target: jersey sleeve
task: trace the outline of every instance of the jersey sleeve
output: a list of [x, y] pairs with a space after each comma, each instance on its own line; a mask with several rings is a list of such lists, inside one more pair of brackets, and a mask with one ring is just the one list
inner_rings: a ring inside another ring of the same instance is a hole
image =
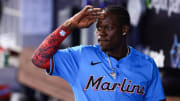
[[55, 54], [50, 60], [50, 70], [48, 70], [48, 74], [53, 76], [57, 76], [61, 77], [66, 80], [69, 84], [72, 84], [76, 78], [78, 69], [78, 60], [75, 54], [77, 52], [75, 52], [70, 48], [66, 48], [68, 49], [58, 50]]
[[152, 79], [146, 92], [145, 99], [144, 101], [160, 101], [165, 99], [164, 91], [162, 85], [160, 74], [158, 69], [154, 61], [153, 62], [153, 72]]

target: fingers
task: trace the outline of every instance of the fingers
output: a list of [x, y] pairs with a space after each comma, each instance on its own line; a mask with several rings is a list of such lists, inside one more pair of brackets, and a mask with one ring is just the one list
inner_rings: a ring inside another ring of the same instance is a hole
[[105, 15], [104, 12], [97, 12], [97, 13], [96, 17], [100, 19], [103, 19]]
[[91, 26], [95, 21], [96, 23], [96, 19], [89, 19], [88, 23], [87, 21], [87, 26], [85, 27], [87, 27]]
[[93, 6], [89, 5], [87, 6], [83, 9], [83, 12], [85, 12], [85, 15], [91, 18], [96, 18], [94, 19], [100, 18], [104, 18], [104, 13], [103, 13], [101, 8], [93, 8]]
[[90, 5], [88, 5], [84, 7], [83, 10], [84, 11], [86, 11], [90, 9], [93, 9], [94, 7]]
[[71, 22], [71, 26], [73, 26], [79, 28], [83, 28], [89, 26], [93, 23], [98, 19], [100, 19], [104, 18], [104, 13], [103, 13], [101, 8], [94, 8], [93, 6], [89, 5], [86, 6], [79, 12], [72, 17], [70, 21]]

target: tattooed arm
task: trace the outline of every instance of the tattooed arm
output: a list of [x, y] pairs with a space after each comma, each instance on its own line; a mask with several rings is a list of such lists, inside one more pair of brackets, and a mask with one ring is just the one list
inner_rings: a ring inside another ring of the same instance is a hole
[[[70, 31], [65, 28], [64, 26], [61, 26], [58, 28], [45, 39], [42, 43], [35, 51], [32, 57], [32, 60], [33, 64], [34, 64], [39, 67], [49, 69], [50, 65], [50, 61], [49, 61], [50, 59], [53, 55], [58, 50], [59, 46], [63, 40], [67, 37], [70, 32]], [[65, 30], [67, 34], [64, 36], [60, 36], [59, 32], [62, 30]]]
[[[50, 68], [50, 58], [55, 54], [59, 47], [61, 43], [68, 35], [73, 28], [83, 28], [88, 27], [93, 23], [95, 22], [97, 18], [103, 18], [104, 16], [103, 12], [102, 14], [100, 8], [92, 8], [94, 7], [89, 5], [87, 6], [86, 6], [78, 13], [66, 21], [65, 22], [63, 25], [58, 28], [45, 39], [41, 44], [35, 51], [32, 57], [32, 63], [41, 68], [48, 69]], [[65, 36], [63, 33], [61, 33], [62, 30], [66, 32]]]

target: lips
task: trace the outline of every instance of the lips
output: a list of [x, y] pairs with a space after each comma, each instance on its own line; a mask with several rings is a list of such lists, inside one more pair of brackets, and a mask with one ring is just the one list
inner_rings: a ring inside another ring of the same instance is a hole
[[99, 41], [104, 42], [109, 41], [111, 40], [105, 39], [98, 39], [98, 42], [101, 42]]
[[98, 42], [100, 45], [105, 44], [109, 44], [110, 40], [106, 37], [100, 36], [97, 37], [98, 41]]
[[105, 42], [110, 40], [98, 40], [98, 42]]
[[98, 43], [101, 45], [104, 45], [109, 44], [110, 40], [102, 39], [98, 39]]

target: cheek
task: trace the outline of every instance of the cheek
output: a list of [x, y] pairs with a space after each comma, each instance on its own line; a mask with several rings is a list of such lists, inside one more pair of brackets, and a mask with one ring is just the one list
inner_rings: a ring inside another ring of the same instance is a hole
[[111, 37], [112, 42], [113, 44], [117, 44], [121, 43], [122, 39], [123, 41], [123, 36], [119, 33], [115, 33], [117, 34], [113, 34]]
[[101, 33], [97, 30], [94, 32], [96, 32], [96, 36], [99, 36], [100, 34]]
[[122, 37], [120, 33], [121, 32], [115, 31], [111, 31], [107, 32], [110, 33], [108, 35], [110, 36], [108, 37], [115, 41], [114, 39], [120, 39]]
[[99, 31], [96, 31], [96, 34], [97, 36], [101, 34], [100, 33]]
[[115, 44], [119, 44], [120, 40], [118, 37], [114, 37], [112, 40], [112, 44], [117, 45]]

